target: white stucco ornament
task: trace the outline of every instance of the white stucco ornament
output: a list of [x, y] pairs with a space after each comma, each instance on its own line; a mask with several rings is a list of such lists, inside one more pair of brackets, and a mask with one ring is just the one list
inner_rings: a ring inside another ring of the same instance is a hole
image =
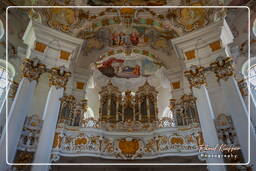
[[4, 27], [1, 19], [0, 22], [0, 38], [1, 40], [4, 34]]

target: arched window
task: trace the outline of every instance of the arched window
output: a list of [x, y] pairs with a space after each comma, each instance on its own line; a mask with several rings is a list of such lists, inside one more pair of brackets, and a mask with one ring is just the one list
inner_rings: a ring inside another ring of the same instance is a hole
[[0, 110], [2, 109], [2, 105], [3, 105], [5, 100], [6, 94], [8, 91], [9, 86], [11, 82], [12, 81], [15, 74], [15, 70], [13, 66], [10, 64], [8, 62], [6, 66], [6, 61], [0, 59]]
[[256, 18], [253, 23], [252, 31], [253, 31], [254, 36], [256, 36]]
[[250, 72], [249, 73], [249, 78], [251, 86], [251, 92], [255, 94], [256, 96], [256, 64], [255, 64], [249, 68]]

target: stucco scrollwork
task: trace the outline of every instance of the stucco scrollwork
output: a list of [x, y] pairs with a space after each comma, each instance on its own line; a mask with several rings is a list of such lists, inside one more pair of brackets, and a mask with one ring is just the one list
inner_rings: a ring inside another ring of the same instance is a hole
[[206, 85], [205, 68], [201, 66], [197, 66], [193, 65], [190, 68], [190, 70], [184, 72], [185, 77], [188, 79], [191, 89], [192, 87], [199, 88], [203, 85]]
[[217, 58], [216, 61], [210, 64], [211, 69], [215, 74], [217, 78], [218, 81], [222, 80], [220, 79], [227, 81], [229, 77], [234, 75], [233, 61], [231, 57], [227, 57], [227, 58], [221, 56]]
[[42, 73], [45, 72], [45, 68], [46, 68], [44, 64], [39, 63], [39, 59], [35, 58], [33, 59], [25, 58], [23, 61], [21, 70], [23, 74], [23, 77], [27, 78], [30, 81], [34, 81], [32, 80], [38, 81], [39, 78]]
[[68, 81], [68, 79], [71, 75], [71, 73], [64, 70], [64, 67], [58, 67], [60, 68], [55, 67], [50, 70], [49, 82], [50, 86], [54, 86], [58, 89], [61, 88], [65, 88]]

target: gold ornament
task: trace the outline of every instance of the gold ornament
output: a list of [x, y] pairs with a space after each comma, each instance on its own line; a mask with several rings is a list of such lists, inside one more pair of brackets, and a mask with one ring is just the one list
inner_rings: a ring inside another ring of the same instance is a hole
[[34, 60], [27, 58], [25, 58], [23, 62], [21, 72], [22, 70], [23, 76], [23, 77], [27, 78], [29, 81], [33, 81], [34, 80], [38, 81], [39, 78], [42, 73], [45, 72], [45, 68], [46, 68], [44, 64], [39, 63], [39, 60], [37, 59], [32, 59]]
[[127, 139], [121, 139], [119, 142], [119, 149], [121, 150], [122, 154], [129, 156], [132, 156], [136, 154], [136, 153], [139, 149], [140, 145], [139, 146], [139, 141], [137, 139], [133, 139], [130, 141], [125, 140]]
[[10, 98], [14, 98], [16, 94], [19, 84], [20, 83], [18, 83], [14, 81], [12, 81], [10, 87], [8, 94], [9, 99]]
[[233, 61], [231, 57], [223, 58], [225, 57], [218, 57], [215, 62], [211, 63], [210, 66], [212, 70], [215, 74], [218, 79], [217, 81], [220, 81], [222, 79], [226, 81], [229, 77], [234, 75]]
[[60, 67], [58, 68], [55, 67], [50, 70], [49, 82], [50, 86], [54, 86], [58, 89], [59, 88], [64, 88], [65, 90], [66, 86], [66, 85], [68, 81], [68, 79], [71, 75], [71, 73], [63, 70], [64, 69]]
[[195, 88], [199, 88], [203, 85], [206, 85], [206, 82], [205, 71], [204, 67], [200, 66], [196, 66], [195, 65], [191, 66], [190, 70], [184, 72], [185, 77], [188, 79], [190, 86], [190, 88], [195, 87]]
[[247, 83], [245, 79], [243, 79], [239, 81], [238, 80], [238, 84], [240, 91], [242, 95], [243, 96], [248, 96], [248, 88]]

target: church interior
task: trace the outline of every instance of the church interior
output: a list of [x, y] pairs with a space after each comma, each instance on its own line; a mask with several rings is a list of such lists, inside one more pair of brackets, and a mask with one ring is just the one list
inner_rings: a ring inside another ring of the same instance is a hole
[[139, 171], [171, 170], [210, 171], [256, 171], [256, 0], [124, 0], [120, 1], [110, 0], [2, 0], [0, 4], [0, 158], [0, 171], [66, 171], [71, 170], [120, 171], [132, 170]]

